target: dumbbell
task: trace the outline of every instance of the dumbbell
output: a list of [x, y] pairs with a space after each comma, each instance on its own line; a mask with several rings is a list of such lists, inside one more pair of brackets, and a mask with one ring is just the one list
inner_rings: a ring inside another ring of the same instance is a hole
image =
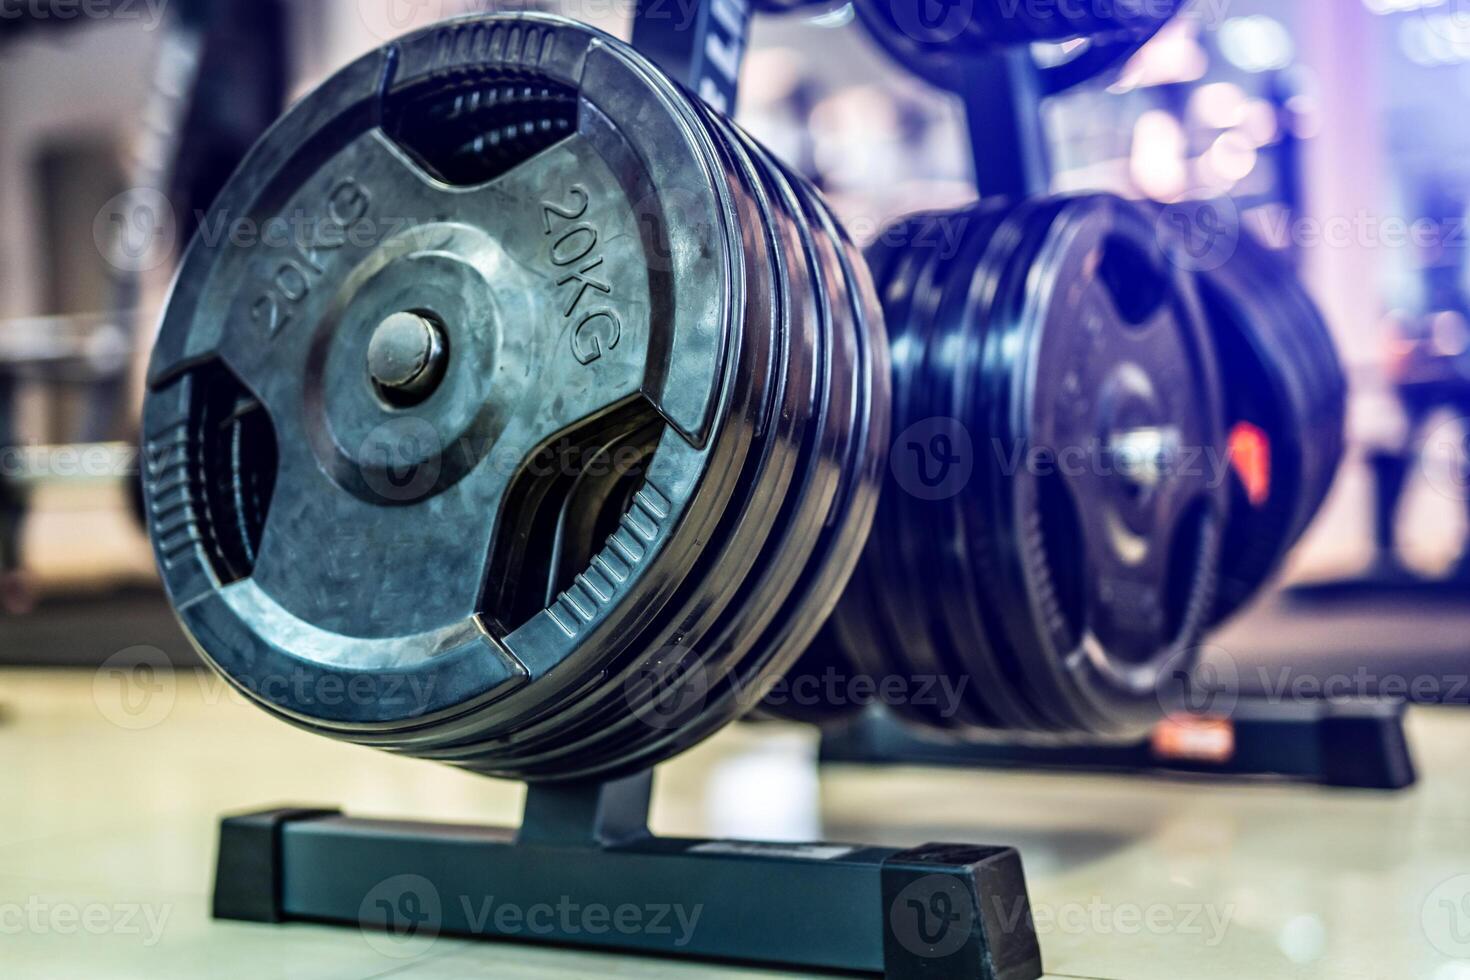
[[330, 737], [529, 781], [607, 778], [644, 769], [705, 737], [753, 705], [809, 643], [855, 566], [874, 513], [887, 442], [889, 367], [880, 311], [866, 267], [816, 192], [622, 41], [567, 19], [525, 13], [460, 19], [407, 36], [353, 63], [295, 106], [252, 150], [203, 225], [229, 234], [196, 239], [187, 252], [152, 355], [144, 415], [147, 511], [155, 553], [172, 605], [205, 659], [272, 715]]
[[769, 711], [810, 721], [825, 722], [863, 707], [860, 698], [797, 699], [802, 680], [863, 678], [873, 689], [897, 678], [905, 689], [885, 698], [909, 722], [958, 737], [1039, 740], [1135, 737], [1164, 715], [1180, 677], [1189, 675], [1214, 604], [1221, 540], [1229, 506], [1223, 399], [1217, 359], [1194, 281], [1147, 209], [1109, 194], [979, 204], [965, 211], [915, 216], [884, 232], [869, 254], [884, 307], [893, 350], [895, 441], [877, 522], [864, 558], [833, 618]]

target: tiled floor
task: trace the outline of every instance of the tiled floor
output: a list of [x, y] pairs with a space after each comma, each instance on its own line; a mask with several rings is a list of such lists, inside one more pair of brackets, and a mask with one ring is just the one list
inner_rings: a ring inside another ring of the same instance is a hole
[[[816, 781], [808, 760], [815, 747], [806, 732], [769, 726], [735, 728], [668, 767], [656, 791], [654, 829], [677, 834], [803, 839], [815, 836], [900, 845], [940, 839], [1015, 844], [1025, 856], [1048, 968], [1054, 977], [1178, 980], [1320, 978], [1470, 980], [1470, 782], [1465, 777], [1470, 710], [1420, 710], [1410, 721], [1423, 779], [1413, 792], [1387, 795], [1297, 787], [1031, 774], [833, 771]], [[148, 692], [124, 689], [110, 673], [6, 671], [0, 679], [0, 978], [364, 978], [776, 976], [774, 972], [440, 938], [420, 947], [384, 952], [354, 928], [217, 924], [207, 916], [215, 819], [219, 813], [287, 801], [335, 804], [355, 813], [507, 823], [516, 820], [521, 794], [518, 787], [306, 736], [268, 718], [204, 675], [157, 676]]]

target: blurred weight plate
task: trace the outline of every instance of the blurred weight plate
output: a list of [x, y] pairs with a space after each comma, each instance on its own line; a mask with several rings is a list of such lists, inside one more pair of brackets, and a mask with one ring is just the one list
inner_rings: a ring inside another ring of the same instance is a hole
[[[1095, 194], [912, 218], [883, 237], [905, 243], [897, 254], [875, 257], [893, 346], [895, 434], [889, 478], [863, 564], [812, 656], [797, 667], [798, 674], [832, 663], [838, 648], [856, 670], [881, 680], [896, 675], [914, 692], [938, 671], [956, 696], [942, 704], [891, 703], [908, 721], [960, 737], [1050, 739], [1136, 736], [1166, 712], [1168, 678], [1191, 667], [1214, 596], [1214, 576], [1229, 495], [1208, 461], [1225, 459], [1222, 397], [1215, 358], [1191, 279], [1163, 252], [1148, 213], [1119, 198]], [[960, 236], [934, 233], [937, 222], [961, 228]]]
[[924, 0], [857, 0], [855, 7], [870, 36], [902, 66], [940, 88], [965, 94], [971, 65], [1004, 47], [1079, 39], [1086, 42], [1074, 65], [1064, 62], [1042, 72], [1056, 77], [1048, 86], [1052, 91], [1070, 87], [1123, 61], [1156, 34], [1184, 5], [1184, 0], [1147, 0], [1111, 3], [1027, 3], [1010, 0], [966, 0], [940, 5]]
[[1231, 427], [1232, 505], [1223, 543], [1218, 597], [1212, 621], [1226, 620], [1260, 591], [1317, 514], [1334, 480], [1344, 449], [1346, 380], [1329, 331], [1321, 314], [1286, 261], [1243, 228], [1234, 251], [1221, 266], [1197, 273], [1201, 295], [1219, 356], [1226, 392], [1227, 424]]

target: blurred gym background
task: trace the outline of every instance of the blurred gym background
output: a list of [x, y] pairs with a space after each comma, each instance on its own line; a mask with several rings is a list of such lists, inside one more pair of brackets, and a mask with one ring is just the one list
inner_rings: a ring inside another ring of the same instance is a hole
[[[1297, 596], [1271, 595], [1214, 641], [1237, 660], [1455, 675], [1470, 655], [1470, 574], [1464, 418], [1470, 418], [1470, 299], [1466, 299], [1470, 142], [1461, 107], [1470, 96], [1470, 19], [1442, 0], [1202, 0], [1134, 57], [1110, 91], [1079, 91], [1045, 104], [1059, 188], [1104, 188], [1165, 201], [1228, 194], [1256, 232], [1292, 256], [1333, 327], [1353, 383], [1349, 459], [1330, 502], [1283, 577]], [[281, 108], [352, 58], [413, 27], [492, 4], [486, 0], [0, 0], [0, 664], [98, 664], [124, 647], [157, 646], [177, 665], [196, 662], [159, 592], [136, 510], [136, 416], [142, 370], [175, 258], [234, 164]], [[828, 193], [853, 235], [865, 242], [901, 213], [959, 205], [974, 196], [962, 110], [954, 99], [899, 71], [855, 25], [851, 7], [835, 3], [815, 15], [758, 17], [742, 83], [740, 121]], [[494, 6], [554, 10], [627, 36], [633, 0], [519, 0]], [[1466, 697], [1446, 682], [1428, 699]]]

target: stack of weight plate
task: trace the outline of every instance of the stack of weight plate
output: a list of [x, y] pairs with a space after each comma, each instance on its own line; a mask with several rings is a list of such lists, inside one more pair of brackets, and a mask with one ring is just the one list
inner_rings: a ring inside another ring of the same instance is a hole
[[[1122, 199], [1097, 195], [975, 207], [969, 211], [918, 216], [884, 233], [870, 256], [893, 344], [895, 432], [888, 483], [865, 558], [832, 622], [797, 675], [861, 675], [904, 682], [884, 699], [909, 721], [961, 737], [1058, 739], [1134, 736], [1169, 707], [1162, 695], [1195, 661], [1198, 637], [1213, 606], [1220, 537], [1228, 505], [1226, 481], [1213, 462], [1225, 459], [1222, 400], [1215, 355], [1190, 275], [1161, 248], [1152, 214]], [[858, 699], [812, 705], [772, 701], [772, 711], [821, 721], [862, 707]]]
[[816, 193], [622, 42], [567, 19], [529, 15], [462, 19], [409, 36], [354, 63], [296, 106], [248, 156], [205, 225], [241, 232], [197, 240], [187, 254], [154, 351], [145, 414], [147, 504], [154, 547], [170, 597], [201, 651], [229, 680], [271, 712], [321, 734], [511, 777], [565, 779], [639, 771], [687, 747], [750, 707], [791, 664], [829, 613], [860, 553], [874, 510], [889, 422], [887, 348], [867, 270]]

